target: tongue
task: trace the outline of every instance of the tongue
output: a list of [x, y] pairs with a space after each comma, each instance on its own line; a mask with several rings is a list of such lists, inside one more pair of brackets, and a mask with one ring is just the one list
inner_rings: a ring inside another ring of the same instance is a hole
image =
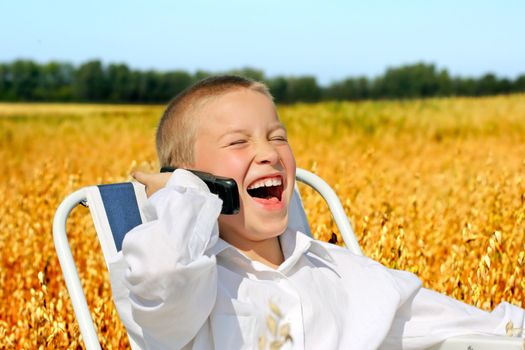
[[271, 204], [278, 203], [281, 201], [276, 197], [260, 198], [256, 197], [252, 197], [255, 201], [266, 204]]

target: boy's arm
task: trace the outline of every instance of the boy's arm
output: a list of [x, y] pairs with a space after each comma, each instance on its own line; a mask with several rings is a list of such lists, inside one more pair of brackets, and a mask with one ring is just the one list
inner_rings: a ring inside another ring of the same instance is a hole
[[185, 170], [178, 169], [171, 176], [165, 188], [158, 191], [150, 199], [151, 209], [155, 212], [157, 219], [137, 227], [128, 233], [123, 243], [122, 252], [128, 267], [125, 278], [130, 292], [130, 299], [134, 319], [143, 329], [145, 343], [152, 348], [181, 348], [192, 340], [207, 319], [215, 303], [217, 284], [217, 272], [215, 256], [206, 255], [207, 249], [213, 246], [218, 239], [217, 219], [221, 210], [222, 202], [217, 196], [210, 193], [206, 185], [196, 176]]
[[[492, 335], [505, 335], [507, 325], [511, 322], [515, 328], [525, 328], [525, 310], [507, 303], [501, 303], [491, 312], [487, 312], [434, 291], [423, 288], [419, 288], [408, 295], [406, 295], [399, 307], [390, 330], [382, 347], [386, 348], [419, 349], [428, 347], [454, 336], [479, 334]], [[402, 271], [390, 270], [401, 294], [405, 289], [402, 284], [406, 279], [404, 275], [409, 273]]]

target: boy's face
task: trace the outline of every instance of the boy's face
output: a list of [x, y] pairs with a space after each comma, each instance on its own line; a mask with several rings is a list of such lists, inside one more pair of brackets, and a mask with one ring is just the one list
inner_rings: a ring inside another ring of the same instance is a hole
[[240, 213], [235, 215], [220, 215], [219, 222], [221, 237], [231, 244], [240, 248], [248, 248], [253, 241], [260, 241], [280, 235], [287, 228], [288, 218], [288, 208], [294, 186], [296, 165], [292, 151], [287, 141], [286, 131], [279, 120], [273, 102], [264, 94], [247, 89], [239, 89], [208, 100], [198, 113], [198, 123], [196, 135], [194, 168], [221, 176], [233, 178], [237, 182], [240, 198]]

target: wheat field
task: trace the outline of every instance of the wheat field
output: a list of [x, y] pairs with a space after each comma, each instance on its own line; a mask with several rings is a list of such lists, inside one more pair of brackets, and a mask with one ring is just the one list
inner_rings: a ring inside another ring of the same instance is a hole
[[[332, 185], [340, 197], [365, 254], [390, 267], [412, 271], [421, 278], [425, 287], [431, 288], [487, 310], [504, 300], [525, 307], [525, 95], [510, 96], [472, 99], [459, 98], [407, 101], [305, 104], [279, 107], [280, 116], [288, 129], [298, 166], [315, 172]], [[139, 106], [0, 104], [0, 348], [25, 349], [82, 348], [82, 342], [52, 241], [52, 220], [56, 207], [67, 194], [86, 185], [125, 181], [134, 168], [157, 170], [153, 139], [156, 124], [163, 110], [162, 106]], [[88, 210], [78, 206], [67, 223], [70, 242], [103, 349], [127, 348], [127, 338], [112, 303], [109, 279]], [[326, 241], [334, 235], [341, 239], [327, 209], [318, 195], [305, 188], [303, 198], [314, 236]]]

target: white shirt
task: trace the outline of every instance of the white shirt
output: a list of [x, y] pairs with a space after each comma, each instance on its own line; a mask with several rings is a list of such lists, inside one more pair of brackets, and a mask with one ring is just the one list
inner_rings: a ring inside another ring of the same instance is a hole
[[[419, 279], [411, 273], [389, 269], [368, 258], [354, 255], [346, 249], [312, 239], [301, 233], [288, 229], [279, 237], [286, 261], [275, 270], [248, 258], [235, 248], [219, 238], [217, 220], [221, 207], [221, 200], [209, 192], [205, 184], [192, 174], [183, 170], [176, 170], [165, 187], [150, 198], [149, 215], [157, 219], [135, 228], [125, 236], [122, 251], [127, 267], [125, 282], [129, 292], [133, 318], [142, 329], [145, 345], [152, 349], [257, 349], [259, 338], [264, 337], [267, 343], [277, 339], [286, 340], [278, 334], [280, 328], [290, 336], [281, 349], [422, 349], [452, 336], [467, 334], [505, 334], [505, 326], [511, 320], [515, 328], [524, 326], [525, 310], [504, 302], [489, 313], [422, 287]], [[268, 320], [270, 316], [277, 324], [276, 337]], [[279, 309], [273, 312], [270, 303]]]

